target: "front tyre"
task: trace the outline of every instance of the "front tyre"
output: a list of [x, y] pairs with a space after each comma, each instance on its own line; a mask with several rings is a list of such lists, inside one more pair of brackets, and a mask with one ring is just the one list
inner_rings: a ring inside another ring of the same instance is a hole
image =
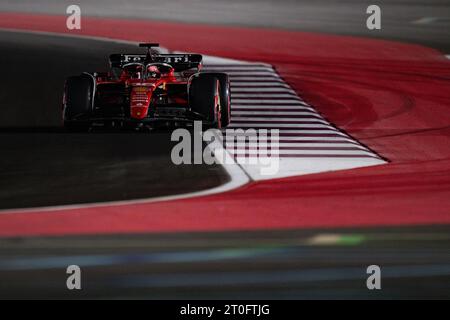
[[230, 85], [229, 76], [224, 73], [215, 73], [214, 75], [219, 81], [220, 88], [219, 89], [221, 108], [221, 127], [223, 128], [227, 127], [230, 123], [231, 119], [231, 106], [230, 89]]
[[71, 131], [84, 131], [88, 129], [89, 125], [86, 121], [92, 112], [93, 96], [94, 84], [92, 78], [86, 75], [70, 77], [66, 80], [63, 104], [63, 119], [65, 128]]
[[222, 121], [221, 120], [221, 110], [220, 87], [219, 79], [211, 74], [197, 74], [192, 79], [189, 86], [189, 103], [191, 110], [203, 117], [211, 128], [221, 128]]

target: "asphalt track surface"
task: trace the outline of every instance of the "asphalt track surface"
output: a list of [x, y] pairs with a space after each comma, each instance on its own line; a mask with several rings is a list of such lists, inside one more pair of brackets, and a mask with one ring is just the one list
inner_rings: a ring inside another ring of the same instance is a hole
[[0, 169], [0, 208], [32, 207], [136, 199], [185, 193], [207, 189], [220, 185], [228, 180], [228, 176], [220, 166], [194, 165], [174, 165], [170, 157], [174, 143], [170, 141], [171, 131], [147, 133], [98, 132], [91, 134], [71, 134], [64, 132], [61, 126], [61, 103], [64, 81], [67, 76], [93, 70], [108, 70], [108, 55], [113, 52], [136, 52], [136, 47], [99, 41], [6, 32], [0, 32], [2, 57], [0, 67], [5, 76], [0, 80], [0, 86], [5, 89], [0, 97], [0, 146], [1, 153]]
[[[363, 298], [448, 298], [449, 276], [448, 226], [431, 225], [430, 227], [386, 228], [349, 230], [338, 228], [303, 231], [289, 230], [284, 231], [184, 233], [141, 235], [126, 235], [35, 238], [9, 238], [1, 241], [2, 281], [6, 285], [0, 290], [5, 297], [52, 297], [65, 295], [69, 298], [81, 298], [64, 290], [66, 273], [63, 267], [71, 263], [86, 264], [88, 290], [81, 293], [96, 297], [189, 298]], [[445, 142], [445, 134], [433, 132], [428, 136], [421, 134], [421, 128], [411, 128], [419, 133], [411, 144], [419, 139], [421, 147], [413, 159], [425, 165], [418, 168], [411, 164], [410, 148], [398, 149], [395, 139], [401, 139], [405, 127], [384, 131], [380, 129], [363, 131], [364, 126], [373, 121], [374, 114], [368, 113], [362, 120], [357, 118], [347, 122], [348, 116], [339, 105], [344, 92], [325, 81], [320, 83], [322, 60], [299, 62], [310, 74], [299, 78], [289, 73], [288, 62], [284, 67], [289, 80], [298, 83], [297, 88], [303, 88], [316, 105], [328, 101], [314, 90], [327, 84], [328, 93], [337, 102], [322, 110], [344, 126], [384, 151], [384, 155], [395, 160], [392, 167], [376, 170], [361, 170], [352, 174], [325, 175], [314, 178], [293, 179], [287, 182], [291, 189], [288, 195], [279, 182], [273, 185], [270, 193], [262, 184], [258, 189], [262, 196], [276, 198], [281, 209], [290, 196], [310, 207], [310, 213], [301, 218], [334, 221], [334, 212], [326, 218], [327, 210], [314, 204], [315, 199], [349, 212], [347, 218], [360, 221], [369, 213], [376, 222], [378, 217], [390, 215], [389, 206], [394, 207], [395, 201], [390, 197], [400, 198], [409, 211], [403, 217], [417, 217], [424, 213], [415, 214], [422, 202], [441, 204], [429, 208], [429, 216], [446, 209], [445, 192], [448, 187], [445, 170], [441, 170], [441, 164], [446, 162], [447, 154], [442, 148], [426, 149], [428, 138]], [[381, 292], [370, 292], [365, 287], [365, 267], [370, 264], [379, 264], [386, 267], [387, 278]], [[350, 210], [326, 181], [344, 181], [346, 187], [341, 193], [352, 192], [354, 210]], [[352, 236], [339, 238], [339, 246], [315, 245], [314, 236], [330, 232]], [[379, 190], [392, 175], [399, 179], [383, 193], [384, 203], [377, 196], [365, 198], [364, 193]], [[330, 76], [344, 76], [345, 61], [331, 60], [327, 66], [335, 63], [334, 69], [330, 68]], [[442, 89], [447, 72], [436, 63], [436, 74], [432, 83]], [[170, 212], [182, 214], [180, 208], [188, 210], [189, 205], [167, 205], [165, 214]], [[263, 222], [267, 217], [264, 208], [248, 200]], [[416, 81], [421, 84], [421, 69], [426, 67], [425, 62], [413, 69]], [[426, 36], [412, 32], [413, 42], [426, 43]], [[446, 42], [438, 36], [434, 48], [446, 49]], [[406, 73], [411, 64], [407, 62], [405, 68], [394, 68], [396, 76]], [[437, 107], [439, 101], [448, 101], [444, 94], [432, 98]], [[385, 71], [390, 67], [378, 61], [377, 68]], [[363, 82], [345, 84], [353, 90]], [[229, 211], [234, 210], [234, 200], [228, 199]], [[413, 110], [417, 105], [405, 104], [405, 109]], [[412, 172], [420, 174], [419, 181], [414, 180]], [[422, 16], [423, 8], [417, 7], [417, 16]], [[377, 203], [379, 208], [371, 208], [370, 203]], [[416, 183], [423, 185], [423, 189], [415, 188]], [[314, 81], [307, 81], [312, 75], [316, 77]], [[198, 220], [206, 216], [199, 212]], [[214, 203], [203, 211], [215, 207]], [[165, 219], [175, 219], [173, 214]], [[233, 259], [225, 261], [224, 255]], [[237, 217], [230, 215], [228, 221]], [[366, 75], [362, 72], [359, 81]], [[248, 199], [243, 192], [242, 199]], [[415, 196], [417, 203], [411, 200]]]
[[[177, 299], [251, 299], [407, 299], [422, 298], [449, 299], [450, 265], [449, 228], [437, 226], [410, 228], [360, 229], [285, 231], [182, 233], [143, 235], [126, 235], [9, 239], [0, 239], [0, 298], [62, 298], [69, 299], [92, 298]], [[65, 288], [66, 278], [65, 267], [77, 263], [82, 269], [82, 291], [70, 291]], [[368, 290], [366, 285], [368, 265], [381, 265], [381, 290]]]

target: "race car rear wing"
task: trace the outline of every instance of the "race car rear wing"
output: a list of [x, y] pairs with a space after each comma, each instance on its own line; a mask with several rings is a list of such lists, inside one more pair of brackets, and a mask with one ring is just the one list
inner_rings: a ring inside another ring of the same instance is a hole
[[203, 56], [199, 54], [160, 54], [152, 56], [152, 61], [149, 61], [148, 56], [144, 54], [111, 54], [110, 57], [110, 61], [111, 67], [115, 67], [122, 68], [125, 64], [132, 63], [141, 63], [145, 64], [150, 63], [166, 63], [172, 65], [175, 69], [175, 71], [181, 71], [186, 70], [192, 68], [198, 68], [202, 63]]

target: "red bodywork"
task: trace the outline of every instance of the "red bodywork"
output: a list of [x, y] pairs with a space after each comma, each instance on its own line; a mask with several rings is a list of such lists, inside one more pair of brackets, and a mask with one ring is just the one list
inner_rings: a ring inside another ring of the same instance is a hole
[[[187, 86], [189, 81], [189, 77], [200, 69], [193, 71], [177, 72], [170, 66], [162, 64], [165, 68], [164, 72], [157, 70], [158, 64], [154, 64], [155, 70], [151, 71], [147, 70], [141, 71], [137, 77], [135, 72], [128, 72], [125, 68], [118, 79], [113, 80], [113, 77], [109, 74], [105, 76], [97, 76], [97, 85], [100, 91], [103, 84], [123, 83], [125, 87], [130, 89], [129, 101], [130, 113], [131, 118], [137, 120], [143, 120], [148, 116], [152, 103], [160, 96], [166, 94], [171, 103], [180, 107], [188, 107], [187, 94]], [[186, 90], [182, 90], [181, 93], [169, 94], [168, 88], [176, 86], [174, 85], [182, 85], [186, 86]], [[154, 93], [158, 89], [158, 96]]]

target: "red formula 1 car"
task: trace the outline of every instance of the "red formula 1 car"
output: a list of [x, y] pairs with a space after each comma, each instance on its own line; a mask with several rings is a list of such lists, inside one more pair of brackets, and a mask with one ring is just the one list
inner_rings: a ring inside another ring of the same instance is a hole
[[227, 74], [221, 73], [201, 73], [202, 61], [202, 56], [198, 54], [160, 54], [155, 48], [159, 44], [149, 44], [145, 43], [138, 46], [147, 48], [147, 54], [111, 54], [110, 59], [111, 71], [106, 73], [84, 73], [78, 76], [70, 77], [66, 80], [63, 102], [63, 119], [65, 127], [72, 130], [86, 130], [94, 126], [113, 127], [154, 128], [159, 124], [166, 126], [171, 124], [176, 125], [191, 123], [196, 120], [202, 120], [205, 125], [209, 127], [219, 128], [226, 127], [230, 121], [230, 95], [229, 80]]

